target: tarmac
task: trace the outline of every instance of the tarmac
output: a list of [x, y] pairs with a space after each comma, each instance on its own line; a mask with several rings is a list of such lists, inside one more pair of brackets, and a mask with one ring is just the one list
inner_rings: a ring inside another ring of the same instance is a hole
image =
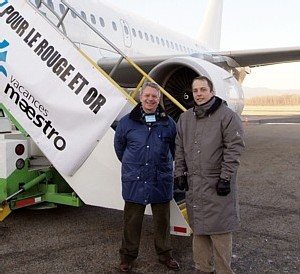
[[[300, 115], [283, 121], [278, 117], [269, 117], [256, 116], [246, 120], [243, 116], [246, 139], [246, 150], [242, 157], [238, 175], [241, 219], [241, 230], [233, 235], [233, 259], [232, 266], [236, 274], [274, 273], [278, 274], [287, 273], [296, 274], [300, 273], [300, 238], [299, 234], [300, 220], [300, 173], [299, 169], [300, 157]], [[14, 211], [0, 224], [0, 274], [7, 274], [28, 273], [51, 274], [118, 273], [119, 257], [118, 253], [122, 234], [122, 211], [88, 206], [77, 208], [65, 206], [60, 206], [54, 209], [42, 210], [34, 210], [22, 209]], [[155, 254], [153, 243], [153, 229], [151, 216], [145, 216], [139, 256], [131, 273], [173, 273], [159, 263]], [[175, 273], [194, 273], [191, 244], [191, 237], [172, 236], [173, 255], [180, 262], [181, 270]]]

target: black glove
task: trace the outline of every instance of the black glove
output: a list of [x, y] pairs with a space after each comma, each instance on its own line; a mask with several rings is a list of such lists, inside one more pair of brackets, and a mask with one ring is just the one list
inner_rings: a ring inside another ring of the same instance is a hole
[[185, 175], [181, 175], [183, 176], [175, 177], [174, 180], [175, 187], [176, 185], [178, 189], [188, 191], [189, 189], [188, 183], [187, 180], [187, 176]]
[[230, 192], [230, 180], [226, 180], [226, 179], [219, 178], [216, 188], [217, 190], [217, 194], [220, 196], [225, 196], [229, 194]]

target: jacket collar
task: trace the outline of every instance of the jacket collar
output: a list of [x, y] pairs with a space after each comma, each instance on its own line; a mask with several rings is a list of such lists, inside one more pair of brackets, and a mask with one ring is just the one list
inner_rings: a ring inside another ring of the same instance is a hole
[[[134, 109], [130, 112], [129, 117], [131, 119], [139, 122], [144, 123], [143, 114], [145, 112], [143, 112], [141, 103], [138, 103], [138, 105], [136, 105]], [[168, 121], [167, 114], [163, 107], [160, 105], [158, 105], [156, 112], [156, 116], [158, 121], [166, 122]]]
[[223, 103], [227, 104], [226, 103], [226, 102], [222, 100], [222, 99], [216, 96], [213, 96], [209, 101], [202, 105], [195, 105], [193, 109], [194, 114], [198, 119], [203, 118], [210, 115], [216, 111], [220, 106]]

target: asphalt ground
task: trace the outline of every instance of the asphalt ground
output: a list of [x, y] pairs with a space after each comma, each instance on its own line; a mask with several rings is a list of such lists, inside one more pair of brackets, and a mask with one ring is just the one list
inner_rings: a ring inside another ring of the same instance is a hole
[[[287, 273], [300, 274], [300, 209], [300, 173], [299, 169], [300, 157], [300, 118], [296, 120], [297, 124], [277, 124], [278, 117], [267, 117], [273, 124], [267, 124], [262, 121], [267, 118], [258, 116], [247, 120], [244, 124], [246, 136], [246, 150], [242, 157], [238, 176], [241, 217], [241, 230], [233, 235], [233, 261], [232, 266], [236, 273], [243, 274], [274, 273], [278, 274]], [[60, 206], [56, 209], [42, 210], [32, 210], [24, 209], [13, 211], [0, 225], [0, 274], [35, 273], [42, 274], [75, 273], [118, 273], [119, 258], [118, 251], [120, 245], [122, 230], [122, 212], [110, 209], [87, 206], [76, 208], [65, 206]], [[172, 273], [157, 261], [153, 245], [153, 228], [150, 216], [145, 216], [139, 257], [136, 261], [132, 273]], [[173, 255], [181, 263], [181, 270], [175, 273], [193, 273], [193, 267], [191, 243], [191, 237], [172, 236]]]

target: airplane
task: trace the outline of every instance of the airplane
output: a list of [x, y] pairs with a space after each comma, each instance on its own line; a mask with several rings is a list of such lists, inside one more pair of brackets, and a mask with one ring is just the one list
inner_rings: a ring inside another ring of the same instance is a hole
[[[204, 75], [210, 78], [214, 84], [216, 95], [227, 101], [229, 107], [239, 114], [243, 111], [244, 99], [241, 85], [250, 68], [254, 66], [296, 61], [300, 60], [300, 47], [226, 52], [219, 52], [220, 40], [221, 20], [223, 0], [210, 0], [203, 23], [199, 40], [194, 40], [139, 17], [123, 11], [101, 0], [80, 1], [70, 0], [24, 0], [40, 10], [40, 15], [45, 16], [55, 27], [55, 33], [58, 27], [64, 34], [63, 39], [67, 38], [83, 53], [92, 60], [93, 65], [98, 66], [108, 74], [112, 79], [129, 93], [140, 84], [141, 78], [140, 70], [135, 70], [137, 66], [145, 72], [186, 109], [194, 105], [191, 90], [191, 83], [193, 78], [199, 75]], [[104, 136], [97, 144], [94, 150], [74, 174], [61, 174], [63, 178], [85, 204], [118, 209], [123, 209], [123, 201], [120, 194], [120, 175], [121, 165], [113, 150], [114, 129], [110, 127]], [[163, 94], [161, 102], [168, 114], [177, 120], [183, 109], [167, 95]], [[35, 156], [43, 156], [43, 152], [31, 142], [32, 147], [29, 151]], [[135, 106], [130, 101], [121, 111], [116, 120]], [[0, 6], [8, 4], [8, 0], [0, 0]], [[178, 207], [172, 203], [174, 211], [181, 214]], [[5, 21], [12, 24], [11, 29], [18, 31], [10, 20]], [[13, 159], [10, 162], [12, 171], [15, 167]], [[15, 1], [15, 6], [22, 6], [21, 2]], [[29, 65], [20, 63], [20, 68]], [[128, 62], [128, 56], [134, 63]], [[45, 79], [49, 75], [45, 71]], [[31, 31], [23, 40], [30, 36]], [[6, 198], [11, 198], [17, 192]], [[180, 227], [185, 227], [184, 221]], [[24, 147], [27, 143], [23, 139]], [[39, 31], [44, 31], [41, 26]]]
[[[300, 47], [258, 49], [252, 50], [219, 51], [220, 45], [223, 4], [223, 0], [209, 0], [204, 16], [199, 34], [197, 39], [192, 39], [141, 17], [118, 8], [105, 1], [97, 0], [91, 0], [87, 2], [68, 0], [69, 4], [77, 10], [77, 15], [72, 11], [66, 16], [64, 25], [68, 37], [94, 60], [103, 69], [108, 73], [112, 71], [119, 58], [118, 54], [103, 39], [95, 38], [95, 34], [84, 30], [83, 24], [77, 24], [74, 28], [74, 23], [79, 15], [92, 26], [100, 32], [125, 55], [129, 57], [168, 92], [183, 106], [187, 109], [193, 106], [193, 99], [191, 91], [191, 80], [198, 75], [206, 75], [214, 82], [216, 94], [227, 102], [229, 107], [241, 115], [244, 105], [244, 97], [241, 85], [252, 67], [299, 61], [300, 57]], [[111, 77], [121, 86], [127, 88], [132, 88], [137, 86], [140, 76], [129, 64], [123, 61]], [[41, 1], [61, 17], [66, 10], [66, 6], [58, 0], [30, 0], [37, 6], [42, 6]], [[162, 104], [176, 121], [182, 111], [167, 97], [163, 95]], [[42, 10], [50, 15], [49, 10]]]

